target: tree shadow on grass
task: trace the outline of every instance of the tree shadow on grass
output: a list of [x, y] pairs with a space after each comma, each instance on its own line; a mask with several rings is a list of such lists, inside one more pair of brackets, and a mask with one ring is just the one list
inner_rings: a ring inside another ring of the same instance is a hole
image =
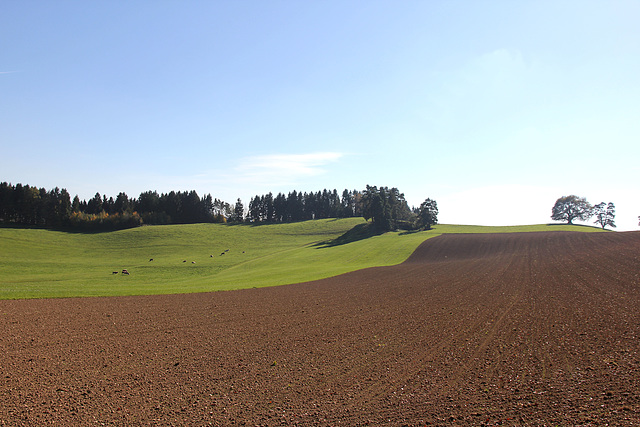
[[70, 234], [95, 234], [106, 233], [120, 230], [122, 229], [102, 229], [100, 228], [94, 229], [76, 228], [60, 226], [58, 227], [52, 226], [36, 225], [24, 224], [8, 223], [4, 223], [0, 222], [0, 229], [6, 228], [7, 229], [37, 230], [43, 230], [59, 232]]
[[[305, 218], [307, 219], [292, 220], [278, 221], [261, 221], [251, 222], [241, 221], [242, 222], [231, 221], [224, 224], [228, 226], [247, 227], [259, 227], [271, 225], [292, 224], [301, 223], [303, 222], [314, 221], [314, 219]], [[319, 218], [325, 220], [328, 222], [334, 222], [339, 221], [346, 218]]]
[[[414, 230], [407, 230], [399, 233], [400, 236], [415, 234], [421, 232], [425, 230], [420, 229], [416, 229]], [[426, 230], [428, 231], [432, 230], [431, 228], [430, 230]]]
[[342, 235], [335, 239], [320, 242], [312, 245], [319, 249], [338, 246], [383, 234], [384, 230], [379, 229], [372, 223], [367, 223], [365, 224], [359, 224], [355, 226]]

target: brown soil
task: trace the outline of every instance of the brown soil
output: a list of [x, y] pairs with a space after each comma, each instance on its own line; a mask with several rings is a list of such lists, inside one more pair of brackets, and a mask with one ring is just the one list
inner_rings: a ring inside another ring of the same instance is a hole
[[0, 425], [269, 425], [628, 425], [640, 425], [640, 233], [547, 233], [439, 236], [426, 242], [400, 266], [368, 269], [316, 282], [271, 288], [203, 294], [133, 297], [0, 301]]

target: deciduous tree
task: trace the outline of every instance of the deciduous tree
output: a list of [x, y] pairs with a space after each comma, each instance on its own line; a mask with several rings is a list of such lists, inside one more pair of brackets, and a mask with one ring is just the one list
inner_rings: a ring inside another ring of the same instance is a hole
[[605, 202], [601, 202], [593, 207], [593, 213], [596, 219], [595, 223], [600, 225], [604, 230], [607, 225], [613, 228], [617, 227], [614, 222], [615, 214], [615, 208], [614, 204], [610, 201], [607, 205]]
[[573, 220], [587, 221], [592, 215], [593, 208], [589, 202], [584, 198], [573, 195], [563, 196], [556, 201], [552, 209], [551, 219], [558, 221], [565, 221], [569, 224], [573, 224]]
[[431, 199], [427, 198], [420, 206], [418, 213], [418, 220], [420, 227], [423, 227], [428, 230], [431, 229], [432, 225], [437, 224], [438, 209], [436, 201]]

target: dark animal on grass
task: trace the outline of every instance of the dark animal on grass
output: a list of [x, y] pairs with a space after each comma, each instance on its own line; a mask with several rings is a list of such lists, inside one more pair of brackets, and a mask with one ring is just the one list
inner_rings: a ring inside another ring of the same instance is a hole
[[226, 253], [224, 252], [223, 252], [219, 255], [224, 255]]
[[112, 274], [118, 274], [118, 271], [113, 271]]
[[153, 259], [152, 257], [149, 261], [149, 262], [153, 261]]
[[124, 269], [122, 270], [122, 274], [126, 275], [130, 275], [129, 274], [128, 270]]
[[193, 261], [192, 260], [192, 264], [195, 264], [197, 262]]

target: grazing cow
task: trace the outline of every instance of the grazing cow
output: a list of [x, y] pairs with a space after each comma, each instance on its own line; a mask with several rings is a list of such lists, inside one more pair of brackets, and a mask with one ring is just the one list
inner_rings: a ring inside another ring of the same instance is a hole
[[212, 258], [213, 256], [211, 253], [210, 257]]
[[183, 263], [186, 263], [186, 260], [183, 260]]
[[130, 275], [129, 274], [128, 270], [124, 269], [122, 270], [122, 274], [126, 275]]
[[193, 261], [190, 263], [194, 264], [197, 262]]
[[153, 259], [152, 257], [149, 261], [149, 262], [153, 261]]
[[224, 255], [226, 253], [224, 252], [223, 252], [219, 255]]
[[118, 271], [113, 271], [112, 274], [118, 274]]
[[223, 252], [228, 252], [230, 250], [228, 249], [227, 249]]

